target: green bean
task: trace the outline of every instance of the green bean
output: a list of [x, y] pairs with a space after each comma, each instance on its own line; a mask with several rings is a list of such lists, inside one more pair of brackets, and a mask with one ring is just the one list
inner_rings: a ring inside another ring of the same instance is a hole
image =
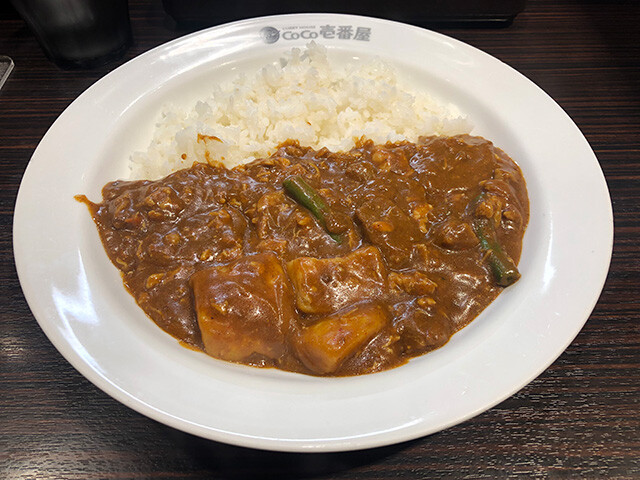
[[297, 202], [309, 210], [317, 220], [320, 225], [336, 242], [340, 243], [343, 239], [340, 235], [329, 232], [327, 228], [327, 218], [330, 213], [330, 210], [323, 198], [300, 176], [296, 175], [288, 178], [283, 182], [283, 186], [286, 192]]
[[506, 287], [516, 282], [521, 276], [515, 263], [503, 248], [497, 240], [495, 222], [493, 218], [475, 217], [475, 209], [480, 202], [484, 200], [484, 193], [481, 193], [471, 205], [474, 217], [473, 224], [474, 231], [480, 242], [481, 247], [486, 253], [485, 259], [493, 275], [496, 284], [503, 287]]

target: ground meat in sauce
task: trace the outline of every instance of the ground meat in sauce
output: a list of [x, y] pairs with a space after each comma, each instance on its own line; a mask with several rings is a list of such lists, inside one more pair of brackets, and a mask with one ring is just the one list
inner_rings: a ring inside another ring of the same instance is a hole
[[[95, 204], [79, 196], [88, 205], [109, 258], [120, 269], [126, 287], [149, 317], [169, 334], [217, 358], [257, 366], [268, 366], [307, 374], [340, 376], [363, 374], [390, 368], [445, 344], [452, 334], [473, 320], [502, 290], [494, 281], [472, 223], [479, 208], [494, 221], [498, 243], [516, 262], [519, 258], [529, 207], [525, 182], [518, 166], [502, 151], [483, 138], [464, 135], [452, 137], [426, 137], [419, 142], [378, 145], [363, 141], [347, 154], [311, 150], [289, 140], [272, 156], [229, 170], [220, 165], [199, 163], [157, 181], [115, 181], [104, 186], [102, 203]], [[297, 174], [302, 177], [323, 197], [331, 213], [330, 225], [321, 226], [315, 217], [282, 189], [283, 181]], [[480, 207], [469, 208], [481, 194], [484, 201]], [[339, 234], [340, 242], [329, 236], [327, 229]]]

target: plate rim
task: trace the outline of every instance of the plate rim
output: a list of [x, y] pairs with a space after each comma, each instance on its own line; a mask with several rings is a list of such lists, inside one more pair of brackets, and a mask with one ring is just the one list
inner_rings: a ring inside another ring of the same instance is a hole
[[[219, 432], [214, 436], [211, 429], [203, 429], [198, 425], [186, 423], [181, 419], [156, 410], [151, 406], [141, 402], [132, 393], [121, 390], [79, 357], [74, 352], [60, 347], [58, 333], [43, 317], [45, 313], [36, 314], [34, 310], [39, 310], [32, 296], [27, 294], [29, 287], [24, 285], [25, 278], [24, 251], [19, 239], [25, 193], [22, 187], [30, 177], [29, 171], [38, 152], [40, 143], [33, 154], [25, 171], [15, 203], [13, 230], [14, 257], [20, 283], [30, 308], [43, 331], [61, 354], [82, 375], [107, 394], [130, 408], [148, 417], [177, 429], [206, 438], [240, 446], [281, 451], [303, 451], [326, 452], [365, 449], [418, 438], [435, 432], [411, 431], [409, 435], [407, 430], [395, 435], [359, 437], [360, 442], [354, 443], [353, 439], [313, 443], [247, 437], [232, 433], [226, 434]], [[340, 14], [308, 13], [300, 14], [274, 15], [241, 20], [213, 27], [189, 34], [167, 42], [141, 54], [104, 76], [87, 89], [63, 111], [43, 137], [43, 141], [59, 120], [79, 99], [108, 82], [119, 69], [134, 62], [141, 63], [147, 58], [178, 43], [214, 30], [222, 30], [239, 25], [258, 24], [274, 19], [286, 19], [326, 17], [362, 20], [401, 29], [410, 28], [461, 45], [500, 63], [531, 84], [559, 108], [586, 144], [596, 161], [608, 198], [608, 222], [610, 229], [604, 250], [608, 250], [608, 257], [602, 259], [607, 266], [601, 276], [598, 292], [603, 290], [612, 254], [613, 242], [613, 212], [605, 177], [589, 144], [575, 124], [559, 105], [532, 81], [502, 61], [477, 48], [442, 34], [400, 22], [356, 15]], [[535, 374], [523, 379], [519, 384], [482, 408], [451, 421], [442, 428], [447, 428], [467, 420], [491, 408], [520, 390], [543, 372], [559, 357], [575, 338], [587, 321], [599, 298], [599, 293], [581, 309], [587, 312], [580, 326], [570, 338], [566, 336], [564, 347], [544, 365], [540, 364]]]

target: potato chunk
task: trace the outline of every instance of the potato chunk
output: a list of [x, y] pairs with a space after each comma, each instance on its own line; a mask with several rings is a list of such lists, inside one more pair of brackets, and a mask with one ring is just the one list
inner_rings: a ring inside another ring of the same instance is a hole
[[285, 341], [291, 319], [294, 314], [292, 293], [279, 260], [273, 253], [268, 252], [242, 258], [228, 265], [215, 267], [197, 272], [190, 278], [194, 294], [197, 317], [206, 353], [214, 357], [233, 362], [244, 362], [263, 358], [276, 359], [285, 353]]
[[299, 310], [306, 313], [323, 314], [335, 312], [350, 304], [368, 299], [375, 299], [385, 294], [387, 283], [387, 277], [383, 261], [379, 249], [371, 246], [359, 249], [345, 256], [326, 259], [303, 257], [288, 262], [287, 270], [295, 288], [296, 296], [296, 304]]
[[347, 311], [330, 316], [304, 329], [295, 342], [296, 351], [300, 360], [313, 372], [319, 374], [327, 374], [336, 371], [345, 360], [354, 355], [370, 342], [384, 327], [388, 323], [389, 316], [386, 308], [379, 304], [373, 303], [359, 304]]

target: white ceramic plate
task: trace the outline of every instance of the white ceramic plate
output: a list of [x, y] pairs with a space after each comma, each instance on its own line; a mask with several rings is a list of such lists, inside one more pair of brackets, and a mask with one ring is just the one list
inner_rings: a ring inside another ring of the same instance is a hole
[[[192, 434], [232, 444], [283, 451], [339, 451], [386, 445], [433, 433], [477, 415], [513, 394], [546, 369], [577, 335], [595, 305], [607, 274], [612, 248], [612, 212], [607, 187], [597, 161], [584, 137], [563, 110], [533, 83], [495, 58], [451, 38], [407, 25], [356, 16], [311, 14], [260, 18], [221, 26], [183, 37], [141, 55], [104, 77], [73, 102], [51, 127], [36, 150], [25, 173], [16, 204], [14, 224], [15, 257], [21, 284], [34, 316], [53, 344], [77, 370], [112, 397], [149, 417]], [[376, 55], [395, 64], [402, 74], [466, 111], [476, 126], [473, 133], [487, 137], [518, 161], [527, 179], [532, 211], [520, 266], [524, 278], [501, 295], [477, 320], [453, 337], [445, 347], [390, 371], [353, 378], [327, 379], [228, 364], [184, 348], [153, 324], [124, 289], [118, 272], [107, 259], [87, 210], [72, 197], [81, 192], [96, 200], [105, 182], [127, 175], [127, 157], [133, 150], [146, 148], [156, 118], [165, 100], [190, 101], [219, 81], [275, 60], [293, 46], [303, 46], [312, 38], [329, 48], [329, 55], [351, 59]], [[360, 37], [325, 39], [319, 34], [321, 25], [351, 27]]]

